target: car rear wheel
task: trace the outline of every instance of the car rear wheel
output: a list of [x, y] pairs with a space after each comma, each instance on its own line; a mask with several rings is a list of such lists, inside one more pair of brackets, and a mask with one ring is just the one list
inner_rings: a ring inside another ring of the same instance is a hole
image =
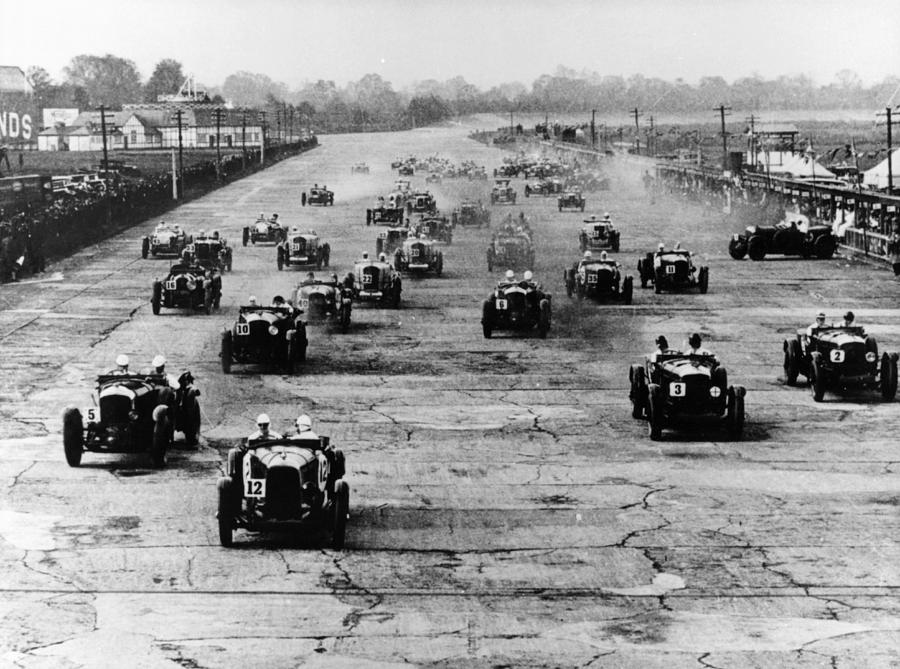
[[153, 315], [159, 315], [162, 298], [162, 285], [160, 281], [155, 281], [152, 287], [151, 306]]
[[882, 356], [880, 366], [880, 388], [883, 401], [894, 401], [896, 394], [898, 377], [897, 360], [896, 355], [885, 353]]
[[733, 386], [728, 388], [728, 404], [726, 418], [726, 427], [729, 434], [732, 439], [740, 439], [742, 435], [745, 421], [745, 412], [744, 401], [745, 389], [741, 386]]
[[801, 353], [800, 348], [800, 343], [796, 338], [789, 340], [785, 340], [783, 347], [784, 351], [784, 361], [783, 365], [785, 373], [786, 384], [792, 386], [796, 384], [799, 373], [800, 357]]
[[709, 275], [709, 271], [708, 267], [704, 266], [700, 268], [699, 273], [698, 280], [700, 292], [702, 294], [706, 294], [708, 291]]
[[234, 532], [234, 520], [236, 513], [234, 507], [234, 490], [235, 486], [234, 479], [228, 476], [218, 478], [217, 485], [218, 498], [217, 513], [217, 520], [220, 544], [224, 547], [231, 547], [233, 544]]
[[279, 245], [276, 252], [277, 254], [276, 260], [277, 268], [279, 271], [283, 270], [284, 264], [284, 257], [285, 251], [283, 247]]
[[244, 227], [242, 233], [242, 242], [244, 247], [246, 247], [248, 243], [250, 235], [250, 233], [249, 228]]
[[571, 298], [573, 294], [575, 281], [574, 279], [575, 271], [572, 269], [568, 269], [564, 271], [564, 281], [566, 289], [567, 297]]
[[166, 463], [166, 452], [171, 440], [171, 433], [168, 415], [168, 406], [160, 404], [153, 411], [154, 424], [150, 452], [151, 461], [154, 467], [159, 468], [163, 467]]
[[748, 240], [747, 247], [747, 252], [751, 260], [758, 261], [763, 260], [766, 254], [766, 246], [765, 241], [762, 237], [758, 236], [753, 236]]
[[822, 259], [830, 259], [834, 254], [836, 247], [834, 238], [830, 235], [822, 235], [816, 239], [813, 245], [813, 250], [817, 258]]
[[231, 331], [227, 331], [222, 334], [220, 357], [221, 355], [221, 360], [222, 370], [224, 374], [230, 374], [231, 370], [233, 350], [233, 343]]
[[148, 238], [144, 238], [142, 241], [141, 257], [145, 260], [148, 256], [150, 248], [150, 242]]
[[814, 401], [819, 402], [823, 401], [826, 385], [826, 378], [824, 370], [822, 369], [821, 358], [818, 353], [814, 353], [810, 364], [811, 386], [811, 390]]
[[624, 305], [631, 305], [633, 297], [633, 277], [627, 276], [623, 281], [621, 292]]
[[732, 239], [729, 244], [729, 255], [736, 260], [741, 260], [747, 255], [747, 244], [741, 240], [736, 240]]
[[646, 415], [647, 394], [646, 381], [646, 376], [644, 368], [640, 365], [635, 364], [630, 367], [630, 377], [631, 387], [630, 398], [632, 402], [632, 417], [635, 419], [644, 419]]
[[199, 404], [195, 398], [192, 398], [191, 404], [187, 411], [185, 427], [184, 432], [186, 444], [192, 446], [198, 445], [201, 425], [201, 414]]
[[205, 286], [204, 290], [203, 309], [205, 314], [208, 315], [211, 313], [215, 299], [212, 284]]
[[546, 299], [542, 299], [539, 305], [539, 310], [540, 308], [538, 329], [540, 338], [545, 339], [550, 328], [551, 322], [551, 313], [550, 302]]
[[332, 522], [332, 548], [335, 550], [342, 550], [345, 544], [346, 526], [349, 510], [349, 486], [344, 480], [337, 480], [334, 486], [334, 494], [335, 498], [332, 511], [333, 515]]
[[484, 338], [491, 338], [493, 330], [494, 308], [491, 300], [486, 300], [483, 304], [482, 324], [483, 334]]
[[647, 394], [648, 432], [651, 440], [660, 440], [662, 437], [663, 419], [663, 407], [664, 401], [661, 387], [657, 384], [650, 383], [648, 387]]
[[80, 465], [82, 456], [84, 443], [83, 422], [81, 414], [77, 408], [71, 407], [65, 409], [63, 416], [63, 443], [66, 460], [69, 466], [76, 467]]

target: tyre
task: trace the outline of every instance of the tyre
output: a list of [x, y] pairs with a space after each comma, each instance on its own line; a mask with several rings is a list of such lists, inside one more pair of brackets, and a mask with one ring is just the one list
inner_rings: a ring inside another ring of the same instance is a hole
[[277, 268], [279, 271], [283, 270], [284, 264], [284, 257], [285, 251], [282, 246], [277, 246], [277, 256], [276, 260]]
[[612, 240], [611, 243], [611, 247], [613, 252], [619, 252], [620, 248], [620, 238], [617, 234]]
[[161, 306], [162, 296], [162, 285], [160, 281], [155, 281], [152, 287], [151, 306], [153, 315], [159, 315]]
[[574, 288], [575, 278], [574, 280], [575, 271], [572, 269], [568, 269], [564, 271], [564, 285], [565, 283], [567, 297], [571, 298], [573, 294]]
[[345, 544], [346, 526], [349, 509], [349, 487], [346, 482], [342, 480], [337, 480], [334, 486], [334, 501], [332, 511], [332, 538], [331, 545], [334, 550], [342, 550]]
[[243, 227], [242, 238], [242, 242], [244, 247], [246, 247], [248, 243], [250, 234], [249, 230], [250, 229], [245, 227], [244, 229]]
[[436, 273], [439, 278], [442, 274], [443, 264], [443, 258], [442, 254], [439, 254], [438, 257], [436, 269]]
[[729, 244], [729, 255], [736, 260], [741, 260], [747, 255], [747, 244], [740, 240], [736, 240], [732, 239]]
[[488, 271], [492, 273], [493, 267], [493, 255], [489, 250], [487, 254], [487, 259]]
[[766, 246], [765, 241], [762, 237], [755, 235], [748, 240], [747, 247], [747, 252], [751, 260], [758, 261], [763, 260], [766, 254]]
[[285, 356], [283, 365], [284, 367], [284, 371], [289, 375], [297, 374], [298, 368], [299, 351], [298, 348], [297, 334], [295, 330], [294, 332], [289, 333], [289, 338], [286, 344], [284, 351]]
[[812, 354], [812, 359], [810, 364], [811, 386], [811, 390], [814, 401], [819, 402], [823, 401], [826, 384], [826, 378], [823, 368], [822, 370], [821, 355], [817, 352]]
[[648, 430], [650, 439], [655, 441], [662, 439], [662, 431], [664, 420], [663, 412], [664, 408], [664, 400], [661, 387], [657, 384], [650, 383], [647, 388], [647, 403], [646, 408], [648, 416]]
[[150, 243], [149, 239], [145, 237], [142, 241], [141, 257], [145, 260], [148, 256], [150, 248]]
[[727, 399], [728, 403], [726, 417], [726, 428], [731, 438], [736, 440], [742, 437], [745, 420], [745, 412], [744, 399], [745, 389], [741, 386], [728, 387], [728, 392]]
[[709, 271], [708, 267], [704, 266], [699, 269], [698, 281], [699, 289], [701, 294], [706, 294], [708, 291], [709, 275]]
[[326, 243], [322, 248], [323, 266], [327, 268], [329, 267], [330, 259], [330, 245]]
[[153, 466], [157, 468], [162, 468], [166, 462], [166, 452], [171, 440], [171, 435], [170, 424], [168, 414], [168, 407], [165, 405], [158, 405], [153, 412], [154, 423], [153, 432], [150, 450], [150, 456]]
[[644, 260], [639, 260], [637, 265], [637, 269], [640, 279], [641, 289], [647, 289], [648, 278], [644, 270]]
[[646, 417], [647, 394], [647, 387], [645, 369], [640, 365], [636, 364], [631, 366], [629, 375], [631, 384], [630, 398], [632, 402], [632, 417], [635, 419], [642, 419]]
[[485, 300], [483, 304], [482, 322], [483, 336], [488, 339], [492, 336], [494, 316], [494, 308], [492, 300]]
[[830, 259], [834, 254], [836, 247], [835, 239], [830, 234], [823, 234], [816, 239], [813, 244], [813, 251], [817, 258], [822, 259]]
[[341, 333], [346, 334], [349, 330], [351, 315], [351, 308], [349, 303], [344, 305], [340, 312], [340, 329]]
[[784, 367], [786, 383], [789, 387], [796, 384], [800, 369], [800, 359], [801, 353], [800, 346], [800, 342], [796, 339], [785, 340], [783, 347], [784, 351]]
[[295, 338], [297, 342], [297, 347], [298, 359], [301, 363], [305, 362], [307, 358], [308, 340], [305, 324], [301, 322], [296, 325]]
[[194, 446], [198, 444], [201, 425], [201, 414], [199, 404], [194, 397], [191, 405], [186, 412], [184, 432], [185, 438], [185, 443], [190, 446]]
[[539, 306], [540, 311], [539, 318], [538, 329], [540, 338], [545, 339], [550, 328], [551, 324], [551, 309], [549, 300], [545, 299], [542, 299]]
[[236, 513], [233, 502], [234, 496], [234, 489], [236, 486], [234, 479], [228, 476], [218, 478], [217, 485], [218, 500], [217, 511], [217, 520], [220, 544], [224, 547], [231, 547], [233, 544], [234, 532], [234, 521]]
[[376, 241], [376, 257], [380, 256], [384, 249], [384, 241], [383, 239], [379, 237]]
[[[726, 400], [719, 406], [727, 409], [727, 404], [728, 378], [726, 367], [718, 366], [712, 372], [710, 382], [711, 386], [717, 387], [722, 391], [720, 396]], [[722, 411], [720, 407], [719, 415], [722, 415]]]
[[895, 399], [897, 387], [897, 377], [898, 371], [896, 358], [885, 352], [882, 356], [880, 366], [880, 388], [882, 399], [889, 402]]
[[229, 330], [222, 333], [221, 348], [220, 353], [222, 370], [224, 374], [230, 374], [232, 365], [233, 347], [232, 332]]
[[63, 414], [63, 441], [65, 457], [69, 466], [76, 467], [80, 465], [84, 444], [83, 420], [79, 409], [72, 407], [67, 407]]
[[621, 290], [623, 302], [626, 305], [631, 305], [633, 298], [633, 277], [627, 275], [623, 281], [622, 289]]
[[301, 205], [306, 207], [307, 203], [307, 193], [303, 192], [301, 196]]

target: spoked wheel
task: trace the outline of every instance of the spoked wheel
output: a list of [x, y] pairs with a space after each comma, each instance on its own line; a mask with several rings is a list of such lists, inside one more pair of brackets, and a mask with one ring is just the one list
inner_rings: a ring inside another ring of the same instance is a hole
[[647, 397], [648, 393], [646, 385], [646, 377], [644, 368], [640, 365], [632, 365], [629, 376], [630, 376], [631, 388], [630, 398], [633, 404], [632, 411], [632, 417], [635, 419], [644, 419], [646, 414], [647, 406]]
[[796, 384], [799, 373], [800, 349], [800, 345], [799, 341], [794, 339], [784, 341], [784, 361], [783, 365], [785, 373], [786, 384], [792, 386]]
[[82, 416], [79, 410], [73, 407], [69, 407], [64, 411], [63, 418], [63, 443], [66, 460], [69, 466], [76, 467], [80, 465], [82, 456], [84, 443], [83, 422]]
[[661, 388], [658, 384], [649, 384], [647, 394], [648, 400], [647, 404], [648, 420], [648, 430], [650, 439], [655, 441], [662, 439], [663, 415], [663, 404], [664, 400]]
[[814, 354], [810, 364], [811, 384], [811, 390], [814, 401], [821, 402], [824, 397], [826, 382], [825, 374], [822, 368], [821, 359], [818, 354]]
[[744, 401], [745, 389], [741, 386], [733, 386], [728, 388], [726, 419], [726, 428], [731, 438], [736, 440], [742, 437], [745, 419], [745, 412]]
[[345, 544], [346, 526], [349, 509], [349, 487], [346, 482], [342, 480], [335, 481], [334, 492], [335, 497], [333, 507], [332, 530], [332, 548], [336, 550], [342, 550]]
[[217, 484], [218, 499], [217, 514], [217, 520], [220, 543], [224, 548], [233, 546], [235, 510], [233, 504], [235, 483], [231, 476], [226, 476], [218, 479]]
[[898, 371], [896, 354], [892, 355], [885, 352], [882, 355], [880, 366], [880, 388], [883, 401], [892, 401], [895, 399], [898, 379], [897, 380]]

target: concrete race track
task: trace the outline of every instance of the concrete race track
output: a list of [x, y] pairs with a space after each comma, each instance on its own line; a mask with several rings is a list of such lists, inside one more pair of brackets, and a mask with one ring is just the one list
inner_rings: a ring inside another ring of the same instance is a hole
[[[734, 225], [717, 212], [662, 196], [651, 204], [640, 182], [643, 166], [618, 159], [610, 169], [612, 190], [588, 195], [586, 214], [610, 212], [623, 231], [620, 259], [627, 274], [659, 241], [680, 242], [711, 268], [709, 294], [660, 294], [636, 287], [633, 307], [578, 302], [565, 296], [562, 271], [577, 259], [581, 213], [557, 213], [554, 199], [520, 197], [520, 207], [492, 207], [494, 226], [508, 211], [532, 218], [537, 249], [536, 276], [554, 297], [550, 336], [481, 336], [480, 306], [499, 276], [486, 270], [487, 229], [457, 229], [440, 278], [406, 278], [400, 311], [355, 304], [350, 332], [312, 326], [306, 368], [294, 377], [250, 367], [222, 375], [218, 335], [249, 296], [287, 295], [302, 273], [277, 270], [273, 246], [240, 247], [240, 230], [263, 212], [315, 231], [332, 246], [331, 266], [342, 275], [364, 249], [373, 254], [376, 228], [365, 226], [365, 208], [393, 184], [392, 158], [435, 153], [496, 168], [503, 153], [466, 139], [467, 128], [454, 126], [393, 134], [323, 136], [321, 147], [178, 208], [165, 217], [191, 231], [218, 229], [234, 246], [234, 272], [224, 274], [222, 309], [209, 315], [150, 310], [150, 284], [169, 267], [167, 260], [140, 260], [140, 242], [155, 220], [57, 263], [36, 281], [0, 287], [0, 665], [14, 667], [386, 667], [390, 666], [629, 667], [900, 667], [900, 460], [897, 443], [900, 409], [872, 392], [832, 395], [815, 404], [808, 390], [783, 384], [782, 342], [823, 308], [834, 321], [849, 307], [885, 351], [900, 351], [898, 287], [888, 269], [838, 257], [825, 262], [775, 258], [759, 263], [729, 259], [726, 246]], [[226, 451], [252, 431], [262, 410], [283, 430], [304, 410], [346, 455], [351, 498], [346, 551], [331, 551], [325, 538], [239, 533], [235, 549], [219, 547], [216, 525], [216, 483]], [[80, 468], [66, 466], [60, 416], [65, 405], [90, 406], [96, 373], [109, 369], [121, 352], [138, 368], [164, 352], [170, 372], [191, 369], [202, 392], [203, 434], [198, 448], [177, 441], [165, 470], [151, 469], [147, 456], [85, 454]], [[731, 442], [718, 424], [665, 433], [664, 441], [650, 442], [645, 422], [631, 419], [627, 368], [651, 348], [658, 333], [678, 346], [695, 330], [748, 392], [745, 439]], [[466, 195], [488, 199], [489, 181], [449, 181], [429, 187], [447, 213]], [[316, 182], [336, 191], [334, 207], [300, 207], [300, 192]], [[359, 160], [371, 164], [371, 175], [350, 174]]]

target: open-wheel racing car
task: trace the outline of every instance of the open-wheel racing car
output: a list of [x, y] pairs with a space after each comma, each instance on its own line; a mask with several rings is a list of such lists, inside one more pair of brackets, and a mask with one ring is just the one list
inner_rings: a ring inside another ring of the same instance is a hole
[[239, 317], [234, 325], [222, 333], [221, 346], [221, 362], [223, 373], [230, 374], [234, 363], [249, 364], [266, 364], [280, 369], [289, 374], [297, 373], [301, 364], [305, 361], [308, 342], [305, 324], [299, 320], [293, 308], [289, 306], [262, 306], [250, 304], [240, 307]]
[[464, 200], [457, 209], [452, 212], [451, 219], [453, 225], [460, 225], [464, 227], [473, 226], [481, 227], [485, 226], [490, 227], [490, 212], [480, 201]]
[[315, 231], [302, 232], [295, 227], [287, 236], [286, 240], [278, 245], [276, 261], [278, 269], [297, 267], [307, 268], [314, 267], [319, 268], [328, 267], [330, 259], [330, 245], [326, 243], [321, 243]]
[[515, 204], [516, 200], [516, 193], [514, 189], [510, 184], [510, 179], [495, 179], [490, 196], [490, 204]]
[[351, 174], [361, 173], [364, 174], [368, 174], [370, 171], [370, 169], [366, 162], [360, 162], [362, 163], [357, 163], [351, 166]]
[[98, 376], [96, 405], [82, 410], [75, 407], [67, 407], [63, 414], [63, 439], [65, 456], [68, 464], [74, 467], [79, 465], [84, 451], [115, 453], [148, 452], [154, 466], [164, 466], [166, 452], [173, 439], [173, 431], [183, 431], [187, 445], [196, 445], [199, 436], [201, 416], [197, 397], [200, 393], [193, 385], [193, 375], [189, 372], [182, 373], [177, 382], [179, 387], [173, 389], [165, 375], [152, 373], [135, 374], [113, 372]]
[[707, 417], [722, 418], [731, 438], [739, 439], [743, 432], [745, 417], [744, 399], [747, 391], [741, 385], [728, 385], [727, 371], [712, 354], [698, 355], [671, 350], [646, 356], [644, 364], [634, 364], [629, 368], [630, 396], [632, 404], [632, 416], [637, 419], [647, 418], [650, 438], [654, 440], [662, 439], [662, 429], [679, 423], [696, 424], [698, 418]]
[[583, 212], [585, 207], [585, 199], [580, 189], [567, 189], [557, 197], [558, 211], [562, 212], [565, 209], [578, 210]]
[[872, 388], [880, 391], [883, 401], [893, 401], [896, 395], [898, 380], [898, 354], [883, 352], [879, 358], [877, 342], [874, 337], [867, 335], [861, 326], [831, 326], [813, 328], [809, 334], [806, 329], [798, 330], [796, 337], [784, 340], [784, 368], [787, 385], [794, 385], [801, 374], [809, 380], [814, 401], [821, 401], [827, 388], [839, 390], [850, 387]]
[[442, 181], [442, 175], [436, 172], [431, 172], [426, 176], [425, 181], [427, 183], [435, 183], [440, 184]]
[[161, 256], [180, 256], [185, 247], [192, 242], [192, 237], [185, 233], [178, 224], [169, 224], [161, 221], [150, 235], [143, 238], [141, 255], [145, 260], [150, 254], [154, 257]]
[[409, 229], [405, 227], [394, 227], [379, 231], [376, 240], [376, 256], [380, 256], [382, 253], [388, 256], [392, 256], [396, 249], [400, 248], [408, 237]]
[[223, 272], [232, 270], [232, 250], [225, 239], [214, 232], [212, 236], [199, 236], [190, 244], [186, 248], [182, 255], [186, 262], [199, 264], [205, 268]]
[[488, 271], [493, 271], [493, 267], [515, 269], [529, 269], [534, 266], [535, 254], [533, 244], [529, 236], [523, 233], [507, 235], [498, 235], [491, 242], [487, 251], [487, 257]]
[[217, 481], [218, 499], [217, 521], [221, 546], [232, 547], [237, 528], [245, 528], [252, 532], [264, 530], [287, 530], [300, 531], [319, 530], [324, 527], [330, 529], [332, 549], [341, 550], [344, 546], [346, 525], [349, 508], [349, 487], [344, 480], [345, 464], [343, 453], [330, 445], [328, 437], [305, 438], [293, 437], [249, 441], [243, 448], [233, 448], [228, 452], [225, 476]]
[[401, 247], [396, 249], [394, 253], [394, 268], [399, 271], [418, 273], [434, 272], [436, 276], [441, 276], [443, 268], [443, 253], [436, 245], [434, 240], [420, 236], [415, 236], [412, 232], [403, 243]]
[[581, 251], [592, 250], [611, 250], [618, 253], [620, 246], [620, 233], [606, 215], [600, 220], [596, 215], [592, 215], [588, 218], [584, 219], [582, 228], [579, 233], [579, 243]]
[[437, 211], [436, 201], [432, 193], [425, 191], [417, 191], [411, 195], [407, 202], [407, 209], [408, 213], [413, 213], [430, 214]]
[[655, 292], [660, 294], [663, 290], [672, 291], [683, 291], [696, 287], [704, 295], [708, 290], [709, 270], [707, 266], [696, 267], [692, 261], [691, 254], [685, 250], [677, 248], [670, 251], [661, 250], [654, 253], [647, 253], [645, 257], [638, 260], [637, 268], [640, 278], [642, 288], [646, 288], [648, 283], [653, 283]]
[[435, 214], [425, 216], [418, 222], [414, 226], [417, 233], [434, 240], [448, 244], [452, 244], [453, 232], [453, 225], [450, 219], [445, 216], [439, 216]]
[[632, 304], [633, 290], [633, 277], [629, 275], [622, 278], [620, 270], [620, 264], [614, 260], [601, 257], [594, 257], [587, 255], [571, 268], [564, 270], [564, 280], [567, 294], [570, 298], [574, 293], [580, 300], [586, 297], [598, 300], [610, 298], [620, 300], [627, 305]]
[[754, 225], [748, 226], [743, 234], [734, 234], [729, 244], [729, 253], [732, 258], [740, 260], [746, 255], [753, 260], [762, 260], [766, 254], [799, 255], [805, 258], [813, 256], [822, 259], [832, 258], [838, 244], [830, 225], [812, 225], [800, 227], [794, 221], [790, 222], [781, 222], [773, 226], [764, 226]]
[[336, 275], [332, 275], [329, 279], [325, 280], [313, 277], [303, 280], [294, 291], [291, 302], [302, 314], [301, 318], [305, 318], [307, 323], [322, 322], [332, 320], [338, 325], [342, 333], [347, 333], [350, 324], [352, 305], [352, 291], [339, 282]]
[[355, 263], [353, 274], [348, 277], [348, 283], [353, 293], [353, 299], [357, 301], [363, 301], [382, 302], [394, 308], [401, 307], [402, 281], [400, 273], [393, 266], [385, 260], [372, 260], [365, 256]]
[[281, 243], [286, 237], [287, 228], [284, 226], [274, 216], [268, 220], [261, 214], [259, 218], [251, 225], [243, 228], [242, 238], [243, 246], [247, 246], [248, 242], [254, 245], [258, 243]]
[[324, 186], [320, 187], [315, 184], [308, 192], [304, 191], [301, 196], [301, 202], [302, 206], [311, 205], [334, 206], [334, 195], [333, 191], [329, 190]]
[[407, 196], [398, 190], [389, 194], [387, 198], [381, 197], [377, 197], [374, 207], [366, 210], [366, 224], [369, 225], [383, 223], [392, 224], [390, 225], [402, 224], [406, 210]]
[[208, 314], [220, 305], [222, 280], [218, 270], [205, 268], [198, 264], [176, 264], [171, 266], [168, 274], [164, 280], [155, 280], [152, 285], [151, 303], [152, 313], [158, 316], [162, 307], [170, 309], [178, 308], [193, 311], [201, 310]]
[[501, 281], [488, 298], [482, 304], [482, 330], [485, 338], [491, 338], [493, 333], [498, 330], [523, 331], [537, 329], [540, 338], [546, 338], [551, 325], [551, 295], [545, 293], [532, 281]]

